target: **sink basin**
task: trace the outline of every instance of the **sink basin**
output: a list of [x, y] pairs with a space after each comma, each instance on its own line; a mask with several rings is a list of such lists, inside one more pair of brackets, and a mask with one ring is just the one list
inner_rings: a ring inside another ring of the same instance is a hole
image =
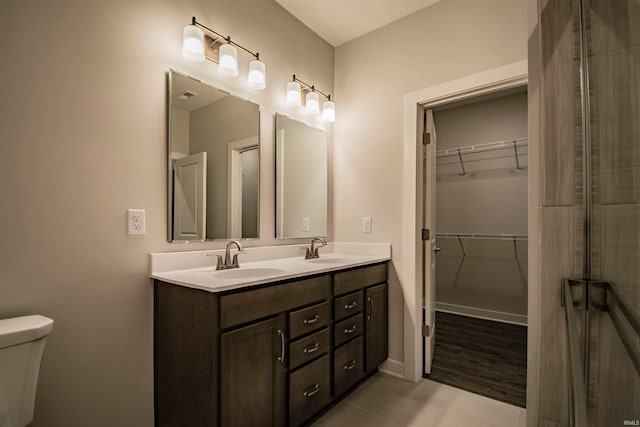
[[249, 267], [243, 268], [238, 268], [226, 270], [214, 270], [209, 272], [213, 277], [223, 279], [248, 279], [265, 277], [270, 276], [275, 276], [283, 274], [288, 271], [284, 269], [275, 267]]

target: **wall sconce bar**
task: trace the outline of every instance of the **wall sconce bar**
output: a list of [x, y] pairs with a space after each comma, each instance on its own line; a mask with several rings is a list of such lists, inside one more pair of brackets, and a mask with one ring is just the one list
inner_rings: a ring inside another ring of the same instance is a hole
[[[309, 114], [316, 114], [320, 112], [319, 100], [318, 93], [327, 99], [322, 106], [322, 119], [326, 122], [335, 122], [335, 104], [331, 99], [331, 94], [328, 95], [315, 88], [315, 86], [307, 83], [297, 78], [294, 73], [292, 81], [287, 84], [287, 103], [292, 106], [297, 106], [302, 105], [302, 97], [304, 94], [306, 112]], [[303, 89], [300, 85], [305, 86]]]
[[[253, 52], [241, 45], [231, 40], [230, 36], [224, 36], [210, 28], [197, 21], [196, 17], [192, 17], [192, 22], [184, 28], [183, 39], [183, 49], [182, 53], [185, 58], [195, 62], [201, 62], [207, 59], [218, 64], [218, 70], [221, 75], [228, 77], [234, 77], [238, 75], [238, 70], [237, 47], [248, 53], [255, 58], [249, 65], [248, 82], [249, 86], [254, 89], [260, 90], [266, 88], [265, 66], [260, 57], [258, 52]], [[201, 28], [216, 36], [216, 38], [205, 35]]]
[[[230, 44], [239, 48], [243, 50], [253, 56], [256, 60], [260, 60], [258, 52], [254, 53], [241, 45], [231, 40], [230, 36], [225, 37], [219, 33], [208, 27], [202, 24], [196, 20], [196, 17], [192, 17], [192, 25], [200, 27], [217, 36], [217, 38], [215, 39], [205, 35], [205, 39], [211, 40], [211, 42], [221, 45], [220, 39], [225, 40], [227, 44]], [[218, 62], [216, 59], [214, 62]]]

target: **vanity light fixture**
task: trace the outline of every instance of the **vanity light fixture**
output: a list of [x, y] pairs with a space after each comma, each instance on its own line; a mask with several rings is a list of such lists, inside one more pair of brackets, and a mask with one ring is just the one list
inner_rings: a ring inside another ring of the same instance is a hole
[[[266, 68], [264, 63], [260, 60], [259, 53], [254, 53], [237, 43], [231, 40], [230, 36], [225, 37], [197, 21], [195, 17], [192, 17], [192, 23], [184, 28], [183, 35], [183, 43], [182, 54], [186, 59], [196, 62], [201, 62], [207, 59], [218, 64], [218, 72], [222, 75], [228, 77], [235, 77], [239, 74], [238, 67], [238, 52], [236, 48], [239, 48], [256, 58], [249, 63], [248, 83], [249, 87], [260, 91], [266, 87]], [[202, 28], [215, 36], [215, 38], [204, 34]]]
[[316, 89], [314, 85], [310, 85], [297, 78], [294, 73], [292, 81], [288, 82], [286, 95], [287, 105], [292, 106], [300, 106], [302, 103], [302, 97], [304, 94], [305, 104], [305, 109], [308, 114], [316, 114], [320, 113], [319, 94], [325, 97], [326, 101], [322, 105], [322, 121], [330, 123], [335, 122], [335, 104], [331, 99], [331, 95], [328, 95]]

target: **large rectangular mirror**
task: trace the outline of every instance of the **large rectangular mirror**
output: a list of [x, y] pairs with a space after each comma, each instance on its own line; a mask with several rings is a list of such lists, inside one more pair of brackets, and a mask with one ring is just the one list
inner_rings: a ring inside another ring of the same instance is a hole
[[170, 69], [168, 78], [168, 241], [196, 241], [222, 239], [249, 239], [259, 237], [259, 106]]
[[323, 129], [314, 128], [280, 114], [276, 115], [276, 238], [300, 238], [327, 235], [328, 195], [327, 133]]

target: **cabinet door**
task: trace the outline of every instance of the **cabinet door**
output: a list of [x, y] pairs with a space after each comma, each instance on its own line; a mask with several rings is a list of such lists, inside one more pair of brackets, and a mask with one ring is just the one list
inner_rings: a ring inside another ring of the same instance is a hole
[[285, 384], [286, 377], [285, 360], [285, 318], [281, 316], [276, 318], [257, 323], [232, 331], [221, 334], [221, 364], [220, 368], [221, 380], [221, 425], [226, 427], [267, 426], [281, 426], [285, 424], [286, 401]]
[[366, 338], [365, 342], [366, 364], [366, 372], [371, 372], [387, 359], [388, 353], [388, 311], [387, 284], [384, 283], [367, 289], [365, 294], [366, 302], [365, 332]]

